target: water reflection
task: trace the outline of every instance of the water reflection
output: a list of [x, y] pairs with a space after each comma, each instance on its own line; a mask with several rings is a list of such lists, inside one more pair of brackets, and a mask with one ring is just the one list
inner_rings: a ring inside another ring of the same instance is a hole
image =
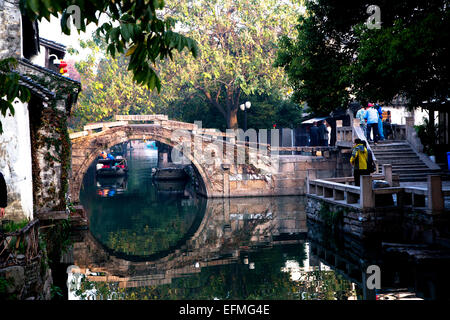
[[125, 192], [127, 188], [127, 176], [113, 177], [103, 177], [97, 176], [96, 179], [97, 195], [104, 197], [112, 197], [116, 195], [121, 194]]
[[[355, 296], [354, 288], [342, 277], [337, 275], [321, 262], [310, 255], [309, 243], [305, 242], [307, 230], [304, 208], [304, 197], [282, 197], [276, 198], [207, 199], [201, 223], [196, 231], [184, 244], [164, 256], [130, 263], [129, 259], [123, 259], [111, 254], [87, 231], [83, 242], [75, 243], [74, 252], [74, 262], [87, 274], [84, 279], [99, 290], [109, 289], [127, 296], [140, 299], [151, 297], [162, 299], [258, 299], [285, 299], [343, 297]], [[319, 283], [321, 280], [330, 291], [300, 296], [311, 283]]]

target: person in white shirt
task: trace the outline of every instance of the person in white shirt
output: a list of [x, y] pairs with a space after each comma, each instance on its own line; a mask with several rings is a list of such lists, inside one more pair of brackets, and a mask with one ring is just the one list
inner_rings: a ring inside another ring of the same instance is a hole
[[379, 114], [377, 109], [375, 109], [374, 104], [370, 103], [368, 104], [369, 108], [366, 112], [364, 117], [367, 121], [367, 138], [370, 139], [371, 135], [372, 130], [373, 132], [373, 140], [375, 144], [377, 143], [379, 139], [378, 126], [379, 118]]

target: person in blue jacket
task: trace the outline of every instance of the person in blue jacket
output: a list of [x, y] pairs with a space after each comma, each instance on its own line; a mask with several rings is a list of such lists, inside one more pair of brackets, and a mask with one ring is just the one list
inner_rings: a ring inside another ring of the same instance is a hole
[[380, 140], [384, 140], [383, 125], [382, 119], [383, 115], [382, 107], [378, 104], [375, 104], [376, 107], [379, 114], [378, 127], [379, 136]]
[[367, 137], [369, 140], [371, 136], [371, 132], [373, 132], [373, 140], [375, 144], [378, 142], [379, 138], [378, 121], [379, 123], [379, 115], [378, 111], [374, 105], [374, 104], [370, 103], [368, 104], [369, 108], [364, 115], [364, 117], [367, 121]]

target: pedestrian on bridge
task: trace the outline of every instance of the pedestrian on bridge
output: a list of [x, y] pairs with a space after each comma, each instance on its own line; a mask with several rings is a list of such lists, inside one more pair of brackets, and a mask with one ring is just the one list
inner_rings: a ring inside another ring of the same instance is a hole
[[319, 128], [319, 145], [322, 146], [328, 146], [328, 143], [329, 135], [327, 127], [325, 123], [325, 121], [321, 121], [320, 120], [318, 130]]
[[360, 127], [367, 139], [367, 127], [365, 118], [364, 118], [368, 108], [368, 106], [364, 107], [361, 107], [356, 114], [356, 118], [360, 120]]
[[380, 140], [384, 140], [383, 125], [383, 112], [382, 108], [379, 104], [375, 104], [375, 106], [379, 114], [378, 122], [378, 126], [379, 136]]
[[317, 122], [314, 122], [312, 127], [310, 129], [310, 146], [318, 146], [319, 144], [319, 129], [317, 125]]
[[367, 121], [367, 138], [369, 139], [371, 138], [371, 134], [373, 131], [373, 140], [375, 144], [378, 142], [379, 138], [378, 124], [379, 120], [379, 113], [378, 111], [372, 103], [367, 104], [369, 108], [366, 112], [364, 117]]
[[358, 138], [354, 140], [355, 144], [352, 150], [352, 155], [350, 159], [350, 162], [353, 167], [354, 175], [354, 186], [360, 186], [360, 175], [370, 175], [368, 168], [368, 153], [367, 148], [365, 148], [363, 143], [361, 139]]

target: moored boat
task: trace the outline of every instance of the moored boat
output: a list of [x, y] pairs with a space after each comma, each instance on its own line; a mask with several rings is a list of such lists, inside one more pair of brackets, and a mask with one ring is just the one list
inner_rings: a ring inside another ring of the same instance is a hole
[[172, 166], [174, 167], [157, 168], [153, 168], [153, 178], [157, 180], [185, 180], [189, 178], [189, 176], [186, 172], [184, 168], [185, 167], [178, 167]]
[[126, 159], [125, 159], [119, 156], [114, 159], [107, 158], [105, 159], [98, 159], [96, 166], [96, 174], [100, 176], [119, 176], [127, 174], [128, 168], [127, 164]]

